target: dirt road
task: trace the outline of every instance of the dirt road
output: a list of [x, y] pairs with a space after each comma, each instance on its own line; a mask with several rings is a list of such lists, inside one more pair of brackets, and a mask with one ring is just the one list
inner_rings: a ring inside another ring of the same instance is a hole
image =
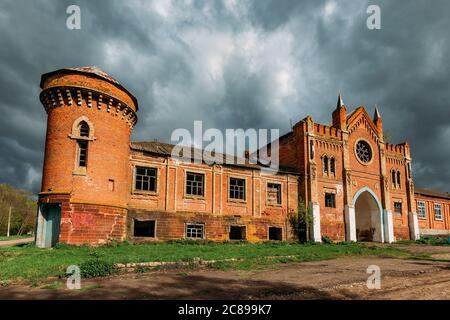
[[[268, 270], [252, 272], [245, 271], [218, 271], [209, 269], [160, 271], [141, 274], [127, 274], [106, 278], [91, 280], [82, 280], [82, 290], [76, 291], [65, 289], [65, 282], [60, 279], [60, 288], [47, 289], [18, 285], [0, 288], [0, 299], [450, 299], [450, 260], [443, 262], [372, 257], [348, 257], [334, 260], [302, 263], [291, 263]], [[366, 285], [369, 276], [367, 269], [369, 265], [379, 266], [381, 271], [381, 289], [368, 289]], [[450, 247], [419, 247], [419, 250], [449, 258]], [[407, 249], [414, 250], [414, 246]]]
[[30, 237], [28, 238], [22, 238], [11, 240], [4, 240], [0, 241], [0, 246], [13, 246], [21, 244], [25, 244], [34, 242], [34, 237]]

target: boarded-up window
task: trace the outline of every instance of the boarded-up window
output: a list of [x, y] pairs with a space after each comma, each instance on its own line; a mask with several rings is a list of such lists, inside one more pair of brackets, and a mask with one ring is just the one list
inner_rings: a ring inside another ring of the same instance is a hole
[[279, 205], [282, 203], [281, 192], [281, 184], [275, 183], [268, 183], [267, 186], [267, 200], [269, 205]]

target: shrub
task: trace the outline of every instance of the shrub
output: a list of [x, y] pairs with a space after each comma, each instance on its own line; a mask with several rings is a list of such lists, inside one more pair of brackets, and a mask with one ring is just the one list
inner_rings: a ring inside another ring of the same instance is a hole
[[328, 236], [327, 235], [323, 235], [322, 238], [322, 242], [326, 244], [333, 244], [333, 240]]
[[113, 264], [99, 259], [96, 259], [92, 260], [88, 260], [80, 264], [80, 269], [81, 277], [83, 278], [87, 278], [102, 277], [107, 276], [111, 274], [115, 271], [114, 268]]

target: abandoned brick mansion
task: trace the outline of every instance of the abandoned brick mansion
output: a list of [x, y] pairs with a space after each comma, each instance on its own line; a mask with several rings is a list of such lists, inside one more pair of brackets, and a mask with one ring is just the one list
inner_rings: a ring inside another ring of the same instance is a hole
[[40, 99], [48, 115], [42, 185], [39, 197], [36, 243], [40, 247], [50, 247], [59, 242], [74, 244], [103, 244], [113, 240], [150, 240], [195, 239], [224, 240], [243, 239], [251, 241], [276, 240], [289, 240], [292, 236], [289, 217], [297, 212], [299, 195], [310, 209], [312, 220], [310, 235], [314, 241], [320, 241], [324, 234], [336, 240], [390, 242], [401, 239], [416, 239], [422, 234], [448, 234], [450, 229], [450, 197], [448, 193], [414, 189], [411, 167], [410, 146], [406, 143], [395, 145], [386, 143], [383, 139], [382, 119], [378, 111], [371, 117], [362, 106], [349, 113], [340, 96], [329, 125], [317, 124], [309, 116], [295, 124], [290, 132], [279, 138], [280, 167], [276, 174], [267, 174], [260, 165], [248, 162], [219, 164], [202, 162], [182, 161], [171, 156], [174, 145], [154, 141], [130, 142], [132, 130], [137, 123], [138, 101], [125, 87], [96, 67], [62, 69], [42, 75]]

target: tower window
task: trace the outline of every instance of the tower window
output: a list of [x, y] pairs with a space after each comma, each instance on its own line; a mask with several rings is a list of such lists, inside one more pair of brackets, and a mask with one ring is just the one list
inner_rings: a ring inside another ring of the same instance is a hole
[[325, 207], [334, 208], [336, 207], [335, 198], [335, 194], [331, 193], [325, 193]]
[[229, 198], [232, 199], [245, 200], [245, 179], [231, 178], [230, 177], [229, 184]]
[[395, 189], [396, 187], [396, 176], [395, 171], [393, 171], [391, 172], [391, 176], [392, 182], [391, 180], [392, 184], [392, 188]]
[[329, 170], [328, 167], [329, 165], [328, 158], [329, 157], [325, 156], [323, 158], [323, 173], [326, 175], [328, 175]]
[[78, 141], [78, 166], [81, 167], [86, 167], [87, 165], [87, 158], [88, 146], [88, 142], [83, 140], [79, 140], [81, 141]]
[[88, 124], [84, 121], [82, 121], [79, 126], [80, 130], [81, 131], [79, 133], [80, 137], [89, 137], [89, 128]]
[[157, 168], [136, 167], [135, 172], [135, 190], [154, 192], [158, 191], [157, 190]]
[[401, 175], [399, 171], [397, 171], [397, 186], [400, 190], [401, 186]]
[[336, 171], [335, 162], [336, 162], [334, 158], [332, 157], [330, 160], [330, 171], [332, 175], [335, 175]]

